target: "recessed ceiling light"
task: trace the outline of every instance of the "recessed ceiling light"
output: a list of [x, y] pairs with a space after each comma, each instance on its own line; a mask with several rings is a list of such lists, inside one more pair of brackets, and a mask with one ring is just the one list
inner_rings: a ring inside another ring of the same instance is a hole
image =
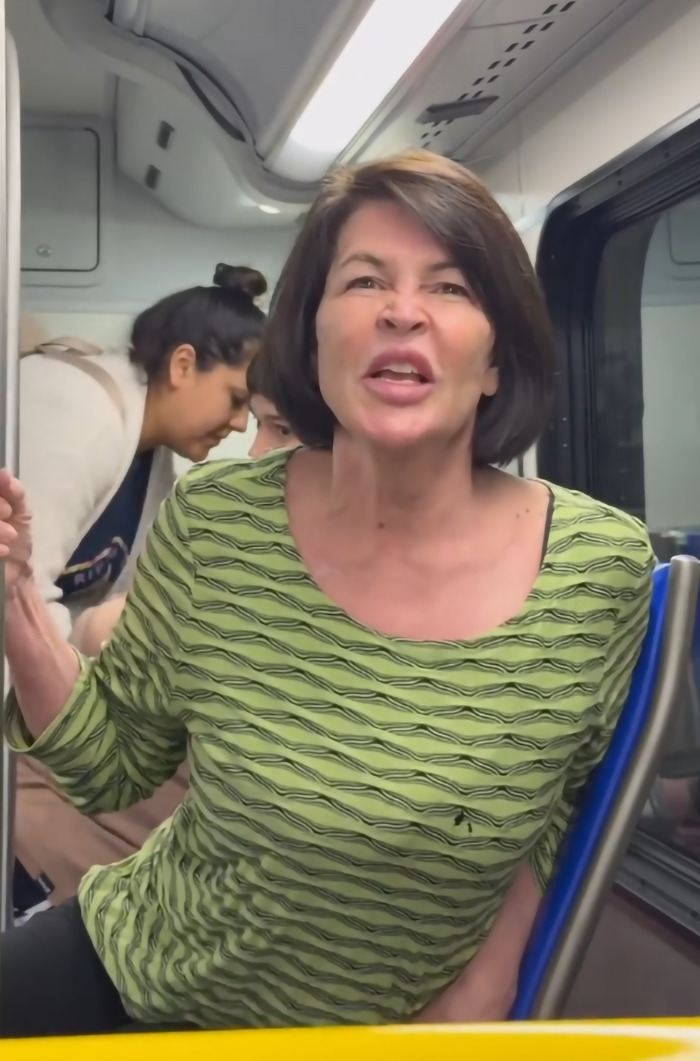
[[280, 210], [276, 207], [266, 204], [258, 204], [261, 211], [268, 214], [279, 214]]
[[[299, 181], [318, 181], [334, 160], [359, 131], [461, 5], [461, 0], [433, 0], [405, 5], [395, 0], [373, 0], [362, 19], [300, 115], [285, 140], [272, 154], [270, 161], [272, 168], [278, 175]], [[396, 23], [401, 9], [409, 16]]]

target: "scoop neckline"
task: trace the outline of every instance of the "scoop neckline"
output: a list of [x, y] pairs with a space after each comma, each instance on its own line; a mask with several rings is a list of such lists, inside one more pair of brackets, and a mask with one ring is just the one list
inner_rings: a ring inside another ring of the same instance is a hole
[[502, 623], [472, 638], [460, 639], [429, 639], [409, 638], [385, 634], [373, 627], [357, 620], [330, 598], [321, 588], [313, 577], [300, 552], [291, 528], [287, 503], [287, 486], [289, 463], [299, 448], [284, 451], [272, 470], [272, 477], [279, 494], [282, 521], [279, 530], [285, 540], [285, 546], [298, 574], [315, 598], [315, 602], [327, 612], [333, 612], [338, 619], [356, 631], [381, 643], [415, 649], [421, 647], [443, 650], [452, 647], [466, 649], [488, 641], [517, 627], [539, 605], [541, 585], [550, 573], [550, 554], [552, 547], [552, 533], [557, 503], [556, 492], [550, 483], [538, 478], [529, 481], [541, 483], [549, 492], [550, 501], [546, 523], [542, 559], [538, 574], [527, 596], [516, 613]]

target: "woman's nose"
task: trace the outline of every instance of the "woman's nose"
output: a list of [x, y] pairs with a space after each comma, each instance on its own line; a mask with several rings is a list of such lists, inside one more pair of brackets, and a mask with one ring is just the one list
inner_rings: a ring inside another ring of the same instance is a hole
[[246, 408], [236, 411], [229, 421], [229, 431], [239, 433], [244, 433], [247, 428], [249, 416], [249, 410]]
[[248, 454], [251, 459], [255, 459], [263, 454], [265, 450], [264, 440], [262, 439], [260, 430], [259, 429], [252, 444], [249, 449]]
[[381, 320], [387, 327], [398, 330], [412, 331], [417, 330], [425, 325], [427, 318], [423, 302], [419, 294], [411, 291], [394, 291], [389, 293], [387, 300], [382, 309]]

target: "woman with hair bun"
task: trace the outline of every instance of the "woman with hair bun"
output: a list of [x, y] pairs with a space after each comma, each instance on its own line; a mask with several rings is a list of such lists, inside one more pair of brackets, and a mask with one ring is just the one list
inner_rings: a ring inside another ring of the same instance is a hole
[[[143, 311], [133, 322], [128, 350], [104, 351], [73, 339], [56, 339], [25, 353], [20, 363], [20, 474], [30, 496], [33, 514], [33, 575], [62, 638], [91, 656], [98, 651], [107, 609], [120, 613], [146, 534], [174, 482], [173, 453], [197, 463], [233, 431], [244, 432], [248, 419], [247, 367], [258, 348], [266, 317], [254, 301], [268, 289], [264, 276], [254, 268], [218, 264], [210, 287], [198, 286], [169, 295]], [[15, 904], [19, 915], [32, 908], [49, 892], [51, 900], [71, 891], [87, 865], [120, 857], [132, 848], [134, 828], [123, 831], [81, 819], [59, 794], [47, 769], [22, 757], [18, 763]], [[156, 796], [156, 805], [145, 813], [161, 821], [175, 808], [184, 789], [184, 781], [176, 798]]]
[[253, 300], [266, 292], [266, 280], [256, 269], [221, 264], [216, 267], [213, 287], [198, 286], [169, 295], [139, 314], [133, 323], [128, 350], [101, 351], [69, 339], [54, 340], [33, 350], [21, 360], [20, 472], [33, 508], [34, 574], [62, 634], [68, 639], [83, 608], [127, 587], [145, 534], [174, 481], [173, 453], [197, 463], [233, 431], [244, 432], [248, 421], [247, 367], [258, 348], [266, 317]]

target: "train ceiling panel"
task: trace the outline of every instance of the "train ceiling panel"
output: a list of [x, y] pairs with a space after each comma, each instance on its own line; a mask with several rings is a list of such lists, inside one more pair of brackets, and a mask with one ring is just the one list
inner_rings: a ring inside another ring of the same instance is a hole
[[17, 45], [23, 107], [26, 111], [57, 115], [84, 114], [102, 115], [109, 106], [108, 77], [103, 64], [87, 55], [77, 62], [75, 51], [53, 31], [36, 0], [5, 0], [6, 23]]
[[572, 9], [579, 0], [560, 0], [560, 2], [547, 2], [547, 0], [485, 0], [470, 23], [473, 27], [512, 24], [528, 20], [556, 17]]
[[142, 38], [157, 41], [188, 57], [218, 82], [246, 113], [257, 140], [262, 138], [278, 120], [302, 71], [313, 69], [317, 61], [318, 43], [333, 37], [337, 25], [352, 15], [353, 3], [346, 0], [283, 0], [196, 0], [149, 0], [148, 4], [121, 4], [134, 10], [134, 28]]
[[[105, 74], [118, 82], [115, 113], [118, 166], [172, 213], [193, 223], [220, 226], [289, 223], [307, 206], [332, 158], [362, 160], [420, 144], [458, 158], [473, 159], [478, 146], [561, 74], [650, 0], [430, 0], [412, 9], [407, 23], [405, 0], [195, 0], [7, 0], [19, 10], [38, 7], [59, 38], [76, 51], [75, 71], [101, 63]], [[327, 92], [326, 88], [351, 51], [355, 41], [355, 66], [344, 91]], [[315, 148], [294, 135], [325, 91], [315, 124]], [[44, 63], [41, 86], [50, 112], [53, 86], [74, 72], [69, 65], [48, 76]], [[391, 35], [399, 24], [405, 29], [400, 38]]]
[[484, 141], [564, 72], [649, 1], [645, 0], [566, 0], [556, 3], [545, 0], [487, 0], [448, 45], [431, 71], [392, 113], [376, 115], [373, 128], [346, 152], [346, 157], [362, 160], [383, 155], [410, 146], [421, 146], [467, 161]]
[[293, 223], [299, 208], [270, 204], [262, 198], [250, 199], [232, 172], [225, 153], [215, 148], [205, 123], [193, 120], [192, 105], [183, 97], [165, 87], [145, 88], [123, 79], [119, 84], [116, 108], [116, 150], [119, 169], [174, 215], [194, 225], [215, 228], [240, 228], [271, 227]]

